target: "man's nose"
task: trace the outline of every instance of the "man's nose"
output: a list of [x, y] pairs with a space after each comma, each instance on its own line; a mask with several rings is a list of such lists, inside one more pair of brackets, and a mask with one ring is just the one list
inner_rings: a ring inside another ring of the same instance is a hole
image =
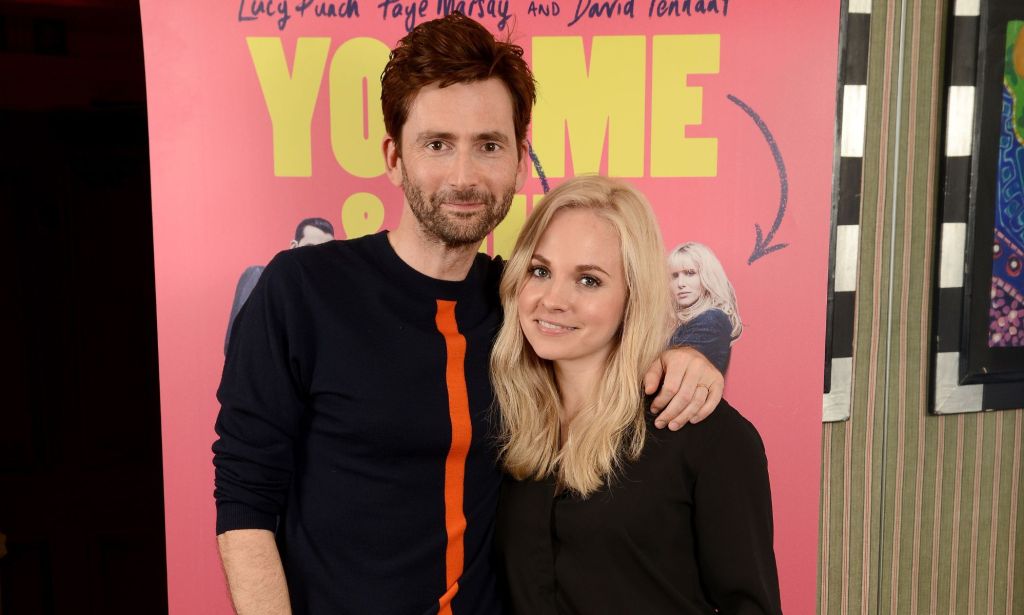
[[477, 162], [471, 152], [466, 150], [462, 150], [456, 153], [449, 175], [449, 184], [454, 188], [467, 188], [476, 186], [479, 180], [479, 175]]

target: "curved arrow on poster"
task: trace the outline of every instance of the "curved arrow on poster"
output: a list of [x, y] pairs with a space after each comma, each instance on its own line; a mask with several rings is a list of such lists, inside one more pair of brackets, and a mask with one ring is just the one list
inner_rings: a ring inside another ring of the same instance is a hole
[[780, 183], [780, 200], [778, 210], [773, 224], [767, 235], [764, 235], [759, 224], [755, 223], [755, 246], [748, 260], [748, 265], [766, 255], [786, 247], [788, 243], [771, 244], [773, 239], [781, 224], [785, 214], [788, 197], [788, 180], [784, 161], [775, 139], [760, 116], [748, 105], [738, 98], [730, 94], [726, 97], [749, 115], [760, 130], [768, 144], [777, 167]]
[[541, 183], [544, 194], [548, 193], [550, 189], [547, 179], [538, 156], [533, 148], [532, 143], [527, 142], [529, 155], [532, 161], [538, 177]]

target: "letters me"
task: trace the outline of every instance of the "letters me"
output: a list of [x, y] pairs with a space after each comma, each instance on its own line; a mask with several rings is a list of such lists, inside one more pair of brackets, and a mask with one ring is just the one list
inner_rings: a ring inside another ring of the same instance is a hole
[[[532, 59], [539, 90], [532, 131], [533, 145], [549, 177], [565, 176], [567, 131], [570, 143], [569, 154], [576, 174], [598, 172], [607, 141], [609, 175], [624, 177], [643, 177], [645, 173], [647, 41], [645, 36], [594, 36], [588, 61], [581, 36], [533, 37]], [[720, 35], [714, 34], [695, 35], [655, 35], [652, 40], [649, 170], [650, 177], [712, 177], [717, 175], [717, 139], [686, 137], [686, 127], [702, 123], [702, 88], [686, 84], [690, 74], [714, 74], [719, 71]], [[251, 37], [246, 39], [272, 124], [274, 172], [276, 176], [309, 177], [312, 173], [311, 123], [332, 41], [325, 37], [299, 37], [290, 71], [280, 37]], [[374, 38], [358, 37], [345, 41], [333, 53], [328, 71], [331, 146], [337, 163], [352, 176], [367, 178], [379, 176], [384, 170], [379, 148], [385, 132], [378, 102], [380, 95], [379, 76], [388, 58], [389, 47]]]
[[[565, 173], [565, 136], [568, 131], [572, 159], [574, 174], [598, 173], [607, 137], [609, 175], [621, 177], [643, 177], [645, 157], [646, 69], [646, 36], [595, 36], [592, 40], [589, 64], [585, 56], [582, 37], [533, 37], [533, 69], [538, 82], [538, 99], [533, 118], [533, 145], [549, 177], [563, 177]], [[702, 123], [702, 88], [686, 85], [689, 74], [714, 74], [719, 72], [720, 36], [716, 34], [697, 35], [657, 35], [652, 38], [650, 177], [713, 177], [717, 175], [717, 138], [687, 138], [685, 127]]]

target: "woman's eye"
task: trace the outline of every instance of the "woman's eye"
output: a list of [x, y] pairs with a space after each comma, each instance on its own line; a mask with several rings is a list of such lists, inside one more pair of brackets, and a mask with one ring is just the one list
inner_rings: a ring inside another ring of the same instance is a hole
[[546, 268], [538, 266], [534, 266], [529, 269], [529, 274], [533, 277], [546, 278], [549, 274]]
[[580, 278], [580, 284], [586, 287], [593, 288], [600, 286], [601, 282], [597, 277], [587, 275]]

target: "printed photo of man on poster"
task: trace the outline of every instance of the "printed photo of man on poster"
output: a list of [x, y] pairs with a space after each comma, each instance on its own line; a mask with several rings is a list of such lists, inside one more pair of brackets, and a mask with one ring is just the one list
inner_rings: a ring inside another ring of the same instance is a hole
[[[293, 240], [289, 244], [290, 249], [311, 245], [318, 245], [335, 239], [333, 226], [328, 220], [318, 217], [302, 219], [297, 226]], [[231, 335], [231, 331], [236, 317], [255, 287], [261, 276], [265, 267], [261, 265], [254, 265], [248, 267], [244, 270], [237, 283], [230, 311], [224, 345], [224, 351], [226, 355]]]

